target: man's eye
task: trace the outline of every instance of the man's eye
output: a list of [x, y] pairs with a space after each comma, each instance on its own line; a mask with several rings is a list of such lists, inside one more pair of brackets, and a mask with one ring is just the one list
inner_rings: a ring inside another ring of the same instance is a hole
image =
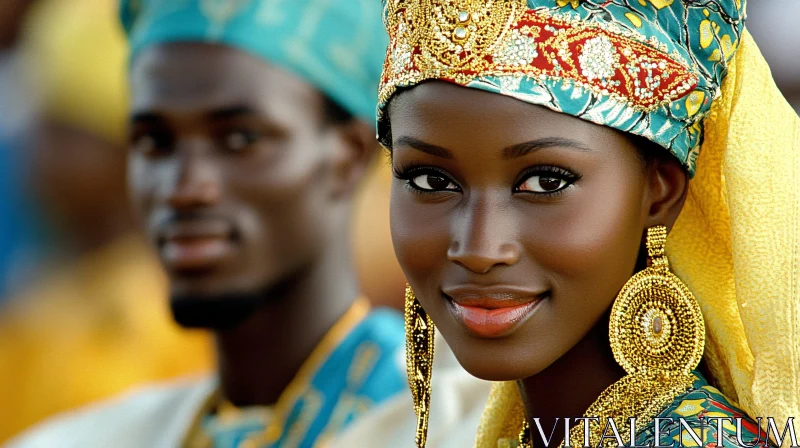
[[259, 137], [257, 133], [244, 130], [235, 130], [225, 134], [222, 139], [222, 143], [225, 149], [236, 152], [243, 151], [258, 141]]
[[445, 176], [435, 173], [426, 173], [424, 174], [420, 174], [413, 177], [409, 181], [414, 188], [425, 191], [457, 191], [458, 189], [457, 185]]
[[131, 149], [142, 154], [150, 156], [155, 156], [167, 152], [171, 146], [169, 137], [166, 135], [155, 133], [148, 133], [136, 136], [131, 138]]
[[533, 175], [526, 179], [518, 188], [521, 191], [527, 191], [537, 193], [554, 193], [560, 191], [569, 186], [571, 182], [558, 177], [543, 175]]

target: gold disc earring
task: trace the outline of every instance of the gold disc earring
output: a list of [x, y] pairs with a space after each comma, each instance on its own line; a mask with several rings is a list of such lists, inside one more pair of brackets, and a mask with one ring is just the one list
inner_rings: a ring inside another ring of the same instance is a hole
[[417, 300], [411, 287], [407, 285], [405, 292], [405, 323], [407, 371], [417, 422], [415, 441], [418, 448], [424, 448], [426, 443], [428, 426], [431, 391], [431, 380], [433, 364], [435, 328], [433, 322]]
[[628, 374], [647, 373], [678, 374], [689, 375], [698, 365], [703, 355], [705, 336], [705, 328], [702, 315], [696, 300], [685, 284], [670, 271], [665, 249], [667, 230], [663, 225], [648, 229], [646, 244], [650, 261], [650, 266], [632, 277], [622, 288], [612, 308], [609, 327], [609, 336], [614, 357]]
[[[663, 225], [648, 229], [646, 242], [650, 266], [631, 277], [619, 293], [612, 307], [609, 325], [609, 338], [614, 358], [628, 374], [607, 388], [587, 410], [583, 416], [598, 418], [601, 423], [611, 418], [617, 421], [624, 421], [632, 417], [637, 418], [636, 433], [640, 430], [680, 394], [690, 389], [693, 383], [692, 371], [697, 367], [703, 355], [705, 336], [705, 327], [699, 306], [686, 285], [670, 271], [665, 249], [667, 230]], [[601, 440], [605, 425], [595, 424], [590, 427], [590, 444], [596, 447]], [[531, 448], [528, 422], [523, 422], [523, 429], [519, 437], [519, 448]], [[583, 428], [579, 425], [571, 430], [571, 440], [583, 440]]]

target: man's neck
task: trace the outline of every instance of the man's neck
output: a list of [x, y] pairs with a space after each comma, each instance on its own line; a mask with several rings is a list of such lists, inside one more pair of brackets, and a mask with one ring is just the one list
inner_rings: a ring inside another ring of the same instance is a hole
[[347, 312], [359, 294], [358, 281], [348, 256], [341, 257], [329, 256], [317, 263], [278, 292], [281, 296], [269, 298], [270, 305], [259, 310], [245, 322], [234, 329], [217, 332], [216, 337], [220, 380], [223, 396], [237, 406], [260, 405], [270, 405], [275, 403], [314, 349], [333, 325]]

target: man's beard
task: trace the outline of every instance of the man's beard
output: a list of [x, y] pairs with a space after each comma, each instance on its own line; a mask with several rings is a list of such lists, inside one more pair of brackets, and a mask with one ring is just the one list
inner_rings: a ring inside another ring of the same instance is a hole
[[214, 330], [226, 330], [234, 328], [240, 325], [261, 308], [273, 302], [268, 298], [276, 296], [271, 294], [272, 288], [264, 287], [260, 289], [248, 291], [223, 293], [214, 295], [172, 295], [170, 305], [174, 320], [181, 326], [185, 328], [198, 328]]
[[282, 278], [277, 282], [267, 282], [259, 288], [255, 288], [245, 291], [236, 291], [213, 294], [172, 294], [170, 304], [173, 318], [181, 327], [193, 329], [206, 329], [214, 331], [230, 330], [240, 325], [262, 308], [281, 304], [287, 296], [296, 286], [300, 281], [308, 275], [309, 266], [303, 266]]

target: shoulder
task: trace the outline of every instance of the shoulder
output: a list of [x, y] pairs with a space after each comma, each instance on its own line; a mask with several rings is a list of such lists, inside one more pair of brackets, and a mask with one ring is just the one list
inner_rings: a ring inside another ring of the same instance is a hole
[[164, 441], [172, 445], [177, 443], [191, 424], [196, 412], [213, 392], [216, 383], [210, 378], [193, 378], [141, 388], [111, 400], [59, 416], [43, 423], [9, 443], [8, 448], [46, 448], [56, 446], [64, 448], [75, 448], [91, 446], [113, 446], [119, 448], [146, 446], [163, 446]]
[[405, 341], [403, 316], [398, 312], [392, 309], [384, 308], [378, 308], [371, 311], [362, 324], [367, 333], [369, 338], [381, 343], [393, 346], [399, 345], [403, 345]]
[[348, 336], [332, 355], [326, 365], [334, 369], [346, 369], [342, 376], [343, 380], [348, 383], [350, 390], [361, 396], [370, 397], [370, 401], [382, 401], [406, 388], [404, 356], [405, 338], [403, 318], [398, 312], [388, 309], [377, 309], [370, 312]]
[[640, 435], [640, 440], [656, 443], [658, 438], [662, 444], [676, 444], [673, 446], [740, 446], [767, 447], [772, 446], [763, 430], [759, 428], [758, 424], [732, 401], [711, 385], [697, 373], [695, 381], [690, 390], [676, 398], [674, 402], [658, 415], [659, 429], [655, 428], [656, 421], [650, 423]]
[[[428, 434], [428, 446], [443, 447], [474, 447], [475, 438], [492, 383], [474, 378], [460, 366], [446, 367], [436, 365], [432, 377], [432, 393]], [[358, 418], [353, 424], [335, 438], [330, 445], [322, 445], [328, 448], [374, 447], [393, 448], [407, 447], [413, 442], [416, 429], [416, 421], [411, 393], [401, 393], [377, 407], [372, 411]], [[436, 355], [448, 350], [444, 342]]]
[[356, 331], [352, 332], [344, 346], [356, 347], [356, 357], [368, 353], [372, 358], [379, 359], [381, 363], [395, 363], [398, 359], [403, 358], [405, 349], [405, 338], [404, 321], [402, 315], [394, 310], [383, 308], [372, 310], [359, 325]]

